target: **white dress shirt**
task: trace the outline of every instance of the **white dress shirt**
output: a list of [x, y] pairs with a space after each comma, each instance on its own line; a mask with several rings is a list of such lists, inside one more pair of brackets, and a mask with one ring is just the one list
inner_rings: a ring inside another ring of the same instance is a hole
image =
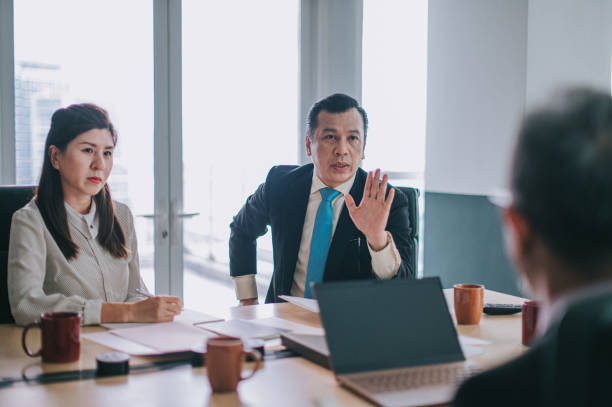
[[147, 289], [140, 276], [136, 236], [133, 224], [133, 217], [128, 207], [115, 201], [115, 213], [124, 233], [128, 250], [128, 258], [114, 258], [96, 239], [99, 225], [94, 201], [89, 213], [82, 215], [68, 205], [66, 207], [69, 232], [73, 241], [80, 249], [76, 257], [67, 261], [46, 227], [36, 204], [33, 200], [13, 215], [10, 236], [7, 279], [9, 299], [11, 310], [17, 324], [22, 325], [39, 320], [41, 313], [55, 311], [81, 312], [83, 325], [100, 323], [102, 302], [131, 302], [145, 298], [135, 292], [136, 288]]
[[[294, 277], [290, 295], [303, 297], [313, 230], [317, 210], [322, 199], [319, 190], [326, 186], [313, 171], [313, 179], [305, 217]], [[391, 234], [387, 232], [390, 244], [379, 251], [375, 251], [367, 244], [372, 260], [372, 268], [376, 276], [380, 279], [389, 279], [396, 275], [401, 263], [401, 258]], [[257, 291], [254, 274], [233, 277], [238, 300], [257, 298]], [[352, 178], [334, 189], [342, 193], [332, 201], [333, 212], [332, 239], [344, 204], [344, 194], [348, 194], [354, 183], [355, 174]]]

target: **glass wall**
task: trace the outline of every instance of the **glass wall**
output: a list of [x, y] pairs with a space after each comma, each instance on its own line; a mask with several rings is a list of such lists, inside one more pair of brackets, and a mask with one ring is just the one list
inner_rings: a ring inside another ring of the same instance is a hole
[[[149, 0], [107, 0], [103, 2], [88, 0], [19, 0], [14, 2], [16, 173], [18, 184], [37, 184], [43, 157], [43, 151], [52, 113], [58, 108], [74, 103], [92, 102], [106, 108], [119, 133], [113, 168], [109, 182], [113, 198], [129, 205], [135, 215], [153, 213], [153, 3]], [[153, 248], [153, 225], [151, 220], [135, 217], [143, 276], [150, 290], [154, 290]]]
[[424, 215], [424, 186], [426, 123], [427, 45], [428, 0], [364, 0], [363, 27], [363, 54], [362, 68], [363, 104], [369, 115], [369, 130], [363, 168], [369, 170], [380, 168], [389, 174], [390, 181], [393, 185], [416, 187], [422, 192], [419, 202], [420, 222], [419, 273], [422, 274]]
[[[184, 297], [186, 306], [209, 311], [236, 304], [233, 283], [229, 276], [228, 240], [232, 218], [265, 177], [270, 167], [279, 164], [297, 164], [297, 141], [299, 0], [239, 0], [217, 1], [184, 0], [182, 14], [183, 68], [183, 150], [184, 212], [200, 214], [184, 221]], [[260, 297], [264, 297], [272, 274], [272, 250], [270, 234], [258, 240], [258, 285]]]
[[396, 185], [417, 186], [422, 184], [425, 162], [426, 85], [427, 69], [427, 0], [404, 1], [400, 0], [364, 0], [363, 45], [363, 98], [363, 104], [369, 114], [370, 124], [365, 154], [366, 158], [363, 163], [364, 169], [381, 169], [392, 173]]

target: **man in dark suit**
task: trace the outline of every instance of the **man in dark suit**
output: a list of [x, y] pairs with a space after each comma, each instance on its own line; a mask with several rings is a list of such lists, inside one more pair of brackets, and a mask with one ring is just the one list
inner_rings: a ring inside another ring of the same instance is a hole
[[[504, 217], [508, 233], [508, 248], [520, 274], [535, 299], [540, 301], [537, 331], [542, 335], [530, 350], [511, 362], [483, 373], [468, 380], [458, 389], [454, 406], [517, 406], [588, 405], [586, 398], [576, 404], [566, 396], [572, 392], [572, 386], [561, 386], [556, 369], [557, 364], [556, 343], [575, 340], [579, 333], [566, 330], [563, 318], [583, 303], [612, 294], [612, 100], [609, 94], [582, 89], [565, 92], [553, 101], [550, 106], [535, 111], [527, 116], [520, 131], [512, 165], [511, 178], [512, 202], [506, 205]], [[591, 377], [587, 371], [574, 371], [576, 377]], [[575, 352], [583, 351], [576, 346]]]
[[407, 198], [387, 184], [387, 174], [380, 181], [381, 171], [367, 173], [359, 167], [364, 154], [367, 132], [367, 114], [354, 98], [341, 94], [334, 94], [315, 103], [309, 112], [307, 125], [306, 150], [313, 163], [302, 166], [276, 166], [270, 170], [265, 181], [250, 197], [231, 223], [230, 248], [230, 273], [236, 284], [237, 297], [243, 305], [258, 303], [255, 283], [256, 263], [256, 239], [267, 232], [267, 225], [271, 226], [273, 244], [274, 272], [265, 302], [278, 302], [280, 294], [311, 297], [310, 283], [322, 281], [381, 278], [413, 278], [416, 271], [411, 269], [413, 246], [411, 239]]

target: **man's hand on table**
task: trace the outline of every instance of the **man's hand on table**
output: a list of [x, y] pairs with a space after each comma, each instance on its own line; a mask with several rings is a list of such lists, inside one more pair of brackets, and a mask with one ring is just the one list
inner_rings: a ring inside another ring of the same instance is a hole
[[242, 306], [255, 305], [259, 304], [258, 300], [257, 298], [253, 298], [251, 299], [246, 299], [240, 300], [239, 305]]

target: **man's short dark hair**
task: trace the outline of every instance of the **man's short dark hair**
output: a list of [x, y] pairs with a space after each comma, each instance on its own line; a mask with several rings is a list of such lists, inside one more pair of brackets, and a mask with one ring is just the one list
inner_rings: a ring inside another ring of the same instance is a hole
[[360, 113], [363, 121], [364, 133], [364, 148], [366, 143], [368, 123], [367, 115], [365, 111], [355, 99], [345, 94], [335, 93], [314, 103], [308, 114], [307, 123], [307, 134], [311, 139], [318, 124], [318, 116], [321, 111], [326, 111], [330, 113], [342, 113], [354, 108]]
[[515, 206], [552, 252], [571, 266], [601, 266], [612, 260], [612, 99], [609, 94], [582, 88], [566, 91], [555, 98], [549, 106], [536, 110], [527, 116], [521, 127], [512, 165], [511, 184]]

